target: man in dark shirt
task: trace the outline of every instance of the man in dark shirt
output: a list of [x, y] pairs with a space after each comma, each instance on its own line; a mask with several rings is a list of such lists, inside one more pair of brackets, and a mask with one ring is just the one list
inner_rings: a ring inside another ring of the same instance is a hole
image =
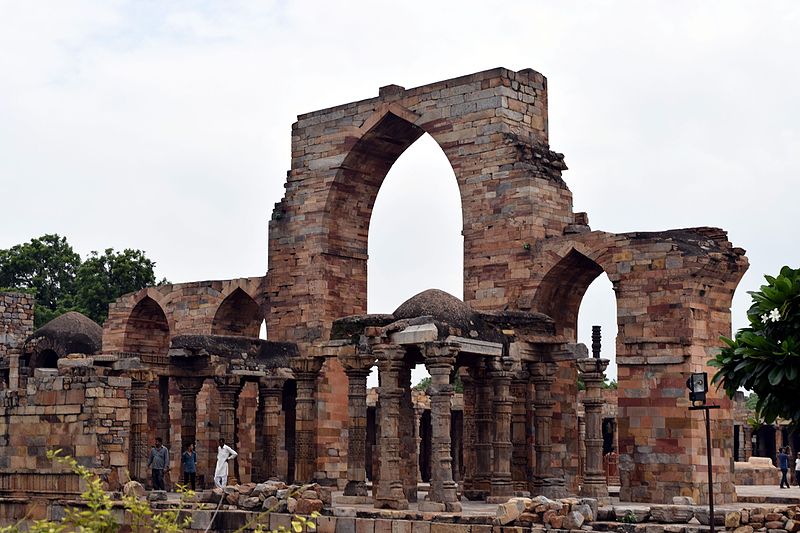
[[789, 464], [789, 457], [786, 452], [788, 448], [780, 448], [780, 452], [778, 456], [778, 465], [781, 471], [782, 476], [780, 483], [780, 488], [790, 488], [790, 485], [787, 479], [787, 476]]
[[155, 445], [151, 450], [147, 465], [151, 469], [153, 490], [165, 490], [164, 477], [164, 472], [169, 469], [169, 457], [167, 448], [163, 446], [162, 438], [156, 438]]

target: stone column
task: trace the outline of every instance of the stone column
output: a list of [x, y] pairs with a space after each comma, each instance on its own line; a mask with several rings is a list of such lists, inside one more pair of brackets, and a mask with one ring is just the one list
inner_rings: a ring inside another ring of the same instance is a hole
[[752, 429], [749, 424], [745, 424], [741, 427], [743, 427], [744, 440], [743, 444], [744, 450], [744, 461], [748, 461], [752, 454]]
[[543, 495], [549, 498], [554, 499], [565, 497], [566, 493], [563, 475], [559, 477], [554, 474], [552, 466], [551, 424], [554, 402], [551, 397], [551, 387], [554, 380], [555, 369], [555, 363], [549, 362], [539, 362], [530, 364], [529, 371], [535, 387], [534, 404], [536, 471], [534, 477], [534, 485], [531, 491], [533, 495]]
[[490, 494], [487, 499], [487, 503], [503, 503], [513, 496], [513, 488], [511, 472], [511, 457], [512, 453], [511, 430], [512, 410], [513, 400], [510, 394], [510, 387], [513, 374], [511, 370], [511, 362], [497, 359], [492, 361], [489, 375], [492, 381], [494, 389], [493, 409], [494, 421], [494, 439], [493, 443], [494, 455]]
[[315, 473], [316, 459], [316, 453], [315, 430], [316, 426], [315, 399], [316, 380], [324, 361], [323, 357], [300, 357], [289, 360], [297, 385], [295, 441], [295, 482], [303, 483], [312, 481]]
[[147, 461], [149, 452], [147, 438], [148, 423], [147, 416], [148, 390], [154, 378], [153, 374], [147, 370], [138, 369], [127, 371], [132, 380], [131, 395], [131, 427], [129, 469], [131, 478], [144, 484], [148, 480]]
[[607, 501], [609, 496], [607, 484], [603, 468], [602, 408], [605, 402], [602, 396], [602, 387], [605, 377], [604, 373], [609, 363], [607, 359], [591, 358], [578, 360], [577, 364], [586, 387], [584, 401], [586, 436], [585, 442], [586, 456], [583, 479], [580, 495]]
[[254, 470], [257, 464], [258, 469], [254, 476], [254, 481], [259, 482], [272, 478], [278, 477], [278, 460], [279, 438], [278, 432], [280, 419], [283, 388], [286, 378], [268, 374], [267, 376], [260, 378], [258, 384], [259, 402], [256, 420], [256, 451], [254, 459]]
[[367, 392], [366, 381], [372, 367], [375, 363], [375, 356], [369, 353], [360, 352], [352, 354], [340, 354], [338, 358], [343, 367], [348, 379], [348, 411], [349, 417], [348, 436], [347, 483], [344, 489], [344, 496], [367, 496], [366, 481], [366, 437], [367, 414], [366, 396]]
[[411, 388], [411, 368], [406, 364], [399, 370], [399, 386], [402, 392], [400, 404], [400, 441], [401, 451], [400, 472], [406, 498], [410, 502], [417, 502], [417, 469], [414, 464], [415, 442], [413, 432], [414, 412]]
[[465, 496], [471, 500], [483, 500], [489, 495], [492, 470], [492, 439], [493, 433], [492, 426], [493, 420], [491, 411], [492, 389], [485, 367], [481, 363], [478, 367], [468, 369], [475, 385], [475, 405], [474, 412], [475, 434], [475, 467], [474, 480], [471, 491], [465, 490]]
[[461, 379], [464, 387], [463, 398], [463, 451], [464, 469], [463, 490], [465, 495], [475, 491], [476, 463], [476, 459], [475, 446], [476, 442], [475, 431], [475, 418], [474, 414], [476, 399], [476, 392], [475, 381], [469, 372], [462, 372]]
[[196, 438], [197, 416], [197, 396], [205, 381], [205, 377], [174, 377], [181, 394], [181, 454], [189, 444], [195, 444]]
[[421, 407], [414, 406], [414, 427], [415, 455], [416, 459], [415, 461], [417, 484], [422, 483], [423, 482], [420, 465], [420, 459], [422, 439], [420, 427], [421, 425], [421, 419], [424, 409]]
[[379, 454], [379, 476], [374, 505], [379, 508], [408, 509], [408, 503], [403, 490], [403, 482], [400, 476], [400, 432], [399, 428], [400, 402], [403, 394], [399, 386], [399, 374], [404, 364], [405, 348], [394, 345], [378, 345], [373, 347], [373, 352], [378, 359], [380, 375], [379, 397], [380, 405], [380, 435], [378, 440]]
[[237, 442], [236, 429], [236, 409], [238, 401], [238, 397], [243, 385], [239, 376], [231, 375], [223, 375], [214, 378], [217, 389], [219, 393], [219, 416], [220, 438], [223, 438], [227, 444], [236, 449]]
[[516, 370], [511, 382], [511, 394], [513, 401], [511, 420], [511, 438], [512, 446], [511, 469], [513, 488], [515, 492], [529, 492], [527, 471], [528, 455], [527, 426], [526, 421], [528, 399], [527, 394], [529, 376], [526, 370]]
[[[450, 512], [460, 511], [461, 507], [457, 497], [457, 487], [452, 475], [451, 440], [450, 436], [451, 420], [451, 401], [453, 390], [450, 379], [457, 352], [456, 348], [444, 345], [430, 348], [424, 364], [431, 376], [430, 394], [432, 431], [431, 485], [427, 504], [420, 510], [436, 510], [436, 508]], [[440, 506], [432, 506], [433, 503], [444, 504]]]

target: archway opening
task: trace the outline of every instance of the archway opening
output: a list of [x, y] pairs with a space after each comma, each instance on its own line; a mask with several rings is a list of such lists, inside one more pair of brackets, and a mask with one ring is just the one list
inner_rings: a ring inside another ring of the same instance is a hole
[[134, 307], [127, 321], [123, 346], [123, 351], [140, 354], [155, 355], [166, 355], [169, 346], [170, 338], [169, 327], [165, 313], [157, 302], [148, 296], [144, 298]]
[[257, 303], [245, 292], [241, 288], [237, 288], [222, 301], [212, 321], [212, 335], [244, 336], [258, 338], [263, 318]]
[[46, 368], [53, 369], [57, 368], [57, 364], [59, 357], [55, 351], [51, 349], [45, 349], [39, 353], [37, 359], [38, 362], [37, 367], [40, 368]]

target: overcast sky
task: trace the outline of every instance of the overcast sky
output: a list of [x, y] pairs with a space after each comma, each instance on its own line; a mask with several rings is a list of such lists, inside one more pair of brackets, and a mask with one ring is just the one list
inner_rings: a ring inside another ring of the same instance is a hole
[[[574, 195], [575, 211], [588, 211], [592, 228], [616, 232], [702, 226], [725, 227], [733, 244], [746, 249], [751, 265], [734, 299], [734, 327], [743, 327], [750, 291], [785, 264], [800, 266], [796, 213], [800, 168], [800, 5], [796, 2], [587, 2], [413, 2], [231, 2], [0, 1], [0, 249], [49, 232], [64, 234], [81, 255], [108, 247], [142, 249], [157, 262], [157, 274], [176, 282], [261, 275], [266, 271], [267, 223], [290, 166], [290, 129], [298, 114], [377, 95], [379, 86], [394, 84], [411, 87], [499, 66], [537, 69], [549, 78], [551, 148], [567, 155], [565, 178]], [[460, 206], [452, 171], [437, 144], [424, 136], [394, 166], [378, 198], [370, 235], [370, 312], [391, 312], [403, 300], [425, 288], [438, 287], [462, 297]], [[603, 278], [593, 286], [582, 307], [580, 336], [587, 342], [590, 323], [605, 324], [604, 356], [613, 356], [614, 303], [610, 285]], [[452, 238], [432, 240], [443, 231]]]

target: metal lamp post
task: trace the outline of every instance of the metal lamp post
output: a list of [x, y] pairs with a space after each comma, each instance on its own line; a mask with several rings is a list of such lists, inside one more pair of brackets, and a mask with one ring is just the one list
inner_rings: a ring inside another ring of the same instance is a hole
[[692, 373], [687, 381], [687, 387], [689, 390], [689, 398], [692, 403], [688, 410], [703, 410], [705, 421], [707, 452], [708, 482], [709, 496], [709, 519], [710, 533], [715, 533], [715, 521], [712, 470], [712, 460], [710, 430], [710, 409], [718, 409], [720, 405], [710, 405], [706, 404], [706, 395], [708, 391], [708, 377], [706, 372]]

